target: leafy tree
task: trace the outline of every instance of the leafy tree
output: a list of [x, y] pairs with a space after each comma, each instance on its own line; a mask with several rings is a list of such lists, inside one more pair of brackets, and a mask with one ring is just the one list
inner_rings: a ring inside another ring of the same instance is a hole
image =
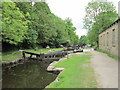
[[14, 2], [2, 2], [2, 27], [3, 25], [2, 32], [2, 38], [3, 42], [7, 42], [8, 43], [17, 45], [19, 43], [23, 41], [26, 37], [27, 32], [28, 28], [27, 24], [29, 21], [25, 19], [24, 15], [23, 14], [19, 9]]
[[67, 30], [69, 37], [69, 41], [70, 39], [69, 44], [73, 45], [76, 44], [77, 44], [79, 39], [75, 32], [76, 28], [74, 27], [73, 26], [72, 22], [70, 18], [68, 18], [65, 20], [66, 26], [66, 32]]
[[97, 21], [95, 20], [97, 15], [98, 17], [100, 13], [105, 12], [109, 12], [107, 11], [111, 12], [109, 11], [116, 13], [115, 7], [112, 2], [108, 2], [107, 0], [91, 0], [93, 1], [89, 2], [85, 9], [86, 13], [84, 20], [84, 28], [88, 29], [93, 26], [91, 25], [95, 22]]
[[89, 42], [88, 37], [84, 35], [80, 37], [80, 39], [79, 44], [83, 46], [87, 45]]
[[36, 47], [36, 46], [38, 35], [37, 31], [32, 28], [33, 24], [32, 25], [32, 20], [31, 13], [34, 13], [32, 11], [33, 7], [31, 2], [15, 2], [17, 7], [19, 7], [20, 11], [23, 12], [24, 15], [27, 20], [29, 20], [29, 22], [27, 24], [28, 28], [27, 32], [26, 39], [24, 39], [23, 44], [22, 42], [20, 46], [24, 47], [25, 48], [34, 47], [32, 48]]
[[96, 21], [93, 25], [92, 27], [95, 27], [96, 25], [96, 29], [98, 29], [100, 33], [102, 31], [112, 23], [113, 23], [116, 19], [117, 21], [118, 15], [117, 13], [112, 11], [107, 11], [109, 12], [104, 12], [99, 14], [99, 16], [96, 16]]
[[68, 35], [68, 34], [65, 29], [66, 29], [65, 23], [63, 19], [62, 21], [62, 19], [55, 16], [54, 18], [56, 18], [55, 22], [54, 20], [55, 24], [56, 36], [53, 38], [55, 38], [55, 42], [56, 42], [55, 44], [58, 48], [61, 44], [65, 44], [69, 38]]
[[20, 46], [23, 48], [36, 47], [36, 45], [39, 45], [45, 47], [48, 45], [52, 47], [60, 47], [60, 45], [71, 44], [71, 45], [79, 43], [78, 42], [78, 37], [75, 32], [76, 29], [73, 25], [70, 19], [63, 20], [52, 13], [51, 12], [48, 6], [45, 2], [37, 2], [33, 5], [32, 6], [31, 2], [3, 2], [3, 19], [2, 17], [3, 30], [2, 34], [3, 38], [2, 41], [5, 43], [12, 45]]
[[92, 45], [96, 45], [97, 47], [98, 43], [98, 36], [101, 31], [102, 31], [112, 23], [118, 18], [118, 14], [116, 12], [115, 7], [112, 2], [108, 2], [107, 0], [94, 0], [91, 2], [87, 4], [89, 5], [85, 8], [86, 12], [86, 15], [84, 19], [84, 28], [88, 29], [88, 36], [89, 40]]
[[65, 21], [51, 13], [49, 8], [48, 7], [46, 3], [42, 2], [36, 2], [35, 5], [34, 5], [32, 10], [33, 10], [31, 14], [32, 19], [32, 23], [33, 27], [32, 28], [38, 32], [38, 37], [37, 41], [39, 42], [36, 42], [40, 45], [44, 46], [45, 48], [48, 45], [56, 47], [58, 47], [62, 44], [67, 43], [69, 41], [71, 41], [70, 45], [71, 44], [77, 43], [78, 38], [75, 33], [74, 30], [75, 32], [75, 26], [74, 28], [72, 24], [68, 19], [67, 23], [65, 19]]

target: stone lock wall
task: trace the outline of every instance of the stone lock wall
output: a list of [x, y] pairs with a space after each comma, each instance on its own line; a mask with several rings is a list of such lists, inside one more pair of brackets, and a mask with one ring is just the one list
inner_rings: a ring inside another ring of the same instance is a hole
[[118, 56], [118, 48], [119, 50], [118, 46], [118, 42], [120, 42], [120, 37], [119, 39], [120, 35], [120, 20], [119, 20], [113, 24], [108, 28], [101, 33], [99, 35], [99, 49], [101, 49], [110, 53], [115, 56]]

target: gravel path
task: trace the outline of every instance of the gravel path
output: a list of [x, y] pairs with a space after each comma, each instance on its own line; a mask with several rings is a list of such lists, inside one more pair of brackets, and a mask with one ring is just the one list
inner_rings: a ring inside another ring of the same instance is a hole
[[106, 55], [106, 54], [95, 51], [91, 51], [91, 53], [93, 57], [91, 60], [92, 64], [92, 65], [94, 68], [96, 75], [97, 80], [99, 84], [99, 88], [118, 88], [118, 61], [111, 58]]

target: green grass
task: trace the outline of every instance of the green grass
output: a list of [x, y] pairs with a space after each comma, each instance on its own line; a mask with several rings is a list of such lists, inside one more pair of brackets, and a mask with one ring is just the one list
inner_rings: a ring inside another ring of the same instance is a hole
[[106, 51], [99, 49], [98, 49], [95, 51], [101, 52], [106, 54], [110, 57], [117, 60], [118, 59], [117, 56], [114, 56]]
[[40, 54], [40, 52], [43, 53], [47, 53], [57, 51], [64, 49], [62, 48], [57, 48], [49, 49], [44, 48], [40, 49], [35, 49], [37, 50], [31, 49], [27, 49], [24, 51], [28, 51]]
[[93, 68], [91, 67], [90, 60], [91, 56], [89, 55], [81, 55], [73, 54], [70, 58], [62, 61], [58, 63], [57, 63], [55, 67], [62, 67], [66, 69], [60, 73], [58, 77], [59, 81], [57, 82], [53, 82], [50, 84], [50, 88], [97, 88], [97, 82], [95, 77]]
[[12, 52], [8, 52], [2, 53], [2, 62], [8, 62], [13, 61], [17, 59], [22, 57], [22, 55], [20, 51], [10, 51]]
[[[22, 57], [22, 53], [19, 51], [12, 51], [8, 52], [2, 53], [2, 62], [8, 62], [13, 61]], [[55, 48], [53, 49], [49, 49], [51, 50], [45, 49], [37, 49], [36, 51], [33, 49], [26, 49], [25, 51], [33, 52], [36, 53], [40, 54], [41, 50], [43, 54], [44, 53], [47, 53], [61, 50], [64, 48]]]

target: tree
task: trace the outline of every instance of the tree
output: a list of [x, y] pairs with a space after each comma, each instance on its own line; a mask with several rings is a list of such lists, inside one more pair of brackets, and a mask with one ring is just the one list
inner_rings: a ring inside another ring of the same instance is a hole
[[88, 44], [89, 43], [88, 38], [88, 37], [84, 35], [80, 37], [79, 44], [82, 46], [84, 46]]
[[102, 31], [112, 23], [116, 20], [117, 20], [118, 16], [117, 11], [116, 13], [115, 7], [112, 2], [108, 2], [107, 0], [94, 0], [91, 2], [87, 4], [89, 5], [85, 8], [86, 12], [86, 15], [84, 19], [84, 28], [88, 29], [88, 36], [89, 40], [91, 43], [92, 44], [98, 46], [98, 36], [101, 31]]
[[32, 11], [33, 7], [31, 2], [15, 2], [17, 7], [19, 7], [20, 11], [23, 12], [24, 15], [27, 20], [29, 20], [29, 22], [27, 24], [28, 28], [26, 36], [26, 39], [24, 39], [23, 44], [22, 42], [20, 46], [23, 46], [21, 47], [27, 48], [32, 47], [32, 48], [36, 47], [36, 46], [38, 35], [37, 31], [32, 28], [33, 27], [31, 13], [34, 13]]
[[34, 48], [38, 45], [44, 47], [45, 47], [48, 45], [51, 47], [60, 47], [60, 45], [71, 44], [71, 45], [79, 43], [78, 42], [78, 37], [75, 32], [76, 28], [74, 27], [73, 26], [72, 22], [69, 18], [65, 20], [63, 20], [57, 16], [52, 13], [51, 12], [48, 6], [45, 2], [37, 2], [33, 5], [32, 6], [31, 2], [3, 2], [3, 16], [2, 20], [3, 28], [2, 37], [3, 35], [2, 41], [10, 45], [15, 45], [19, 47], [19, 46], [23, 48], [30, 48], [30, 47]]
[[53, 14], [53, 19], [55, 24], [54, 28], [55, 27], [54, 29], [56, 30], [56, 36], [53, 37], [55, 41], [55, 43], [54, 41], [55, 46], [60, 47], [61, 44], [63, 44], [67, 43], [67, 41], [69, 38], [68, 34], [66, 30], [66, 26], [65, 21], [58, 17], [54, 15]]
[[78, 44], [79, 39], [75, 32], [76, 28], [74, 27], [73, 26], [72, 22], [70, 18], [66, 18], [65, 20], [66, 26], [66, 31], [68, 32], [69, 38], [69, 44], [71, 45]]
[[96, 16], [96, 21], [93, 25], [92, 27], [95, 27], [96, 25], [96, 30], [97, 28], [99, 32], [101, 32], [107, 27], [111, 24], [116, 20], [117, 20], [118, 16], [118, 14], [117, 13], [112, 11], [107, 11], [109, 12], [103, 12], [98, 15], [100, 16]]
[[2, 2], [2, 27], [3, 25], [2, 32], [2, 41], [5, 42], [16, 45], [24, 40], [26, 37], [27, 32], [28, 28], [27, 24], [29, 21], [25, 19], [24, 15], [23, 14], [19, 9], [14, 2]]
[[87, 29], [89, 29], [92, 25], [95, 21], [96, 23], [96, 20], [95, 20], [97, 16], [99, 16], [100, 13], [106, 12], [110, 11], [109, 12], [111, 11], [116, 13], [115, 7], [112, 2], [108, 2], [107, 0], [92, 0], [92, 1], [88, 3], [88, 7], [87, 5], [85, 9], [86, 13], [84, 20], [84, 27]]

